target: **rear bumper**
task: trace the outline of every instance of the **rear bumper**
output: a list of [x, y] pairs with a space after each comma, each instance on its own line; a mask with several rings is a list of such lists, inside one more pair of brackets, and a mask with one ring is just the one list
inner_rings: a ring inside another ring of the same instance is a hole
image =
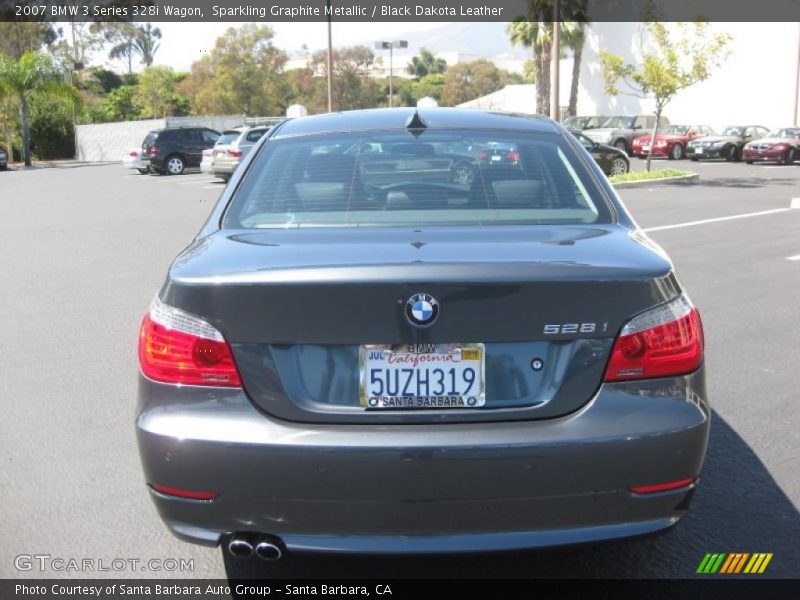
[[185, 500], [150, 492], [159, 514], [174, 534], [189, 541], [213, 545], [233, 531], [250, 531], [279, 536], [288, 549], [351, 552], [454, 552], [517, 549], [598, 541], [652, 533], [675, 524], [686, 511], [695, 484], [674, 491], [644, 495], [630, 493], [629, 487], [677, 480], [699, 475], [708, 439], [709, 417], [702, 370], [687, 376], [647, 382], [608, 384], [582, 409], [566, 417], [541, 421], [426, 425], [320, 425], [279, 421], [260, 413], [240, 390], [177, 388], [141, 378], [137, 434], [146, 482], [177, 488], [219, 492], [219, 497], [209, 502]]
[[686, 156], [691, 158], [691, 157], [699, 159], [716, 158], [724, 158], [723, 148], [715, 149], [704, 149], [703, 153], [699, 153], [693, 148], [687, 146], [686, 152]]
[[219, 159], [215, 159], [212, 168], [214, 175], [218, 176], [221, 175], [231, 175], [235, 171], [239, 164], [240, 160], [232, 161], [220, 161]]

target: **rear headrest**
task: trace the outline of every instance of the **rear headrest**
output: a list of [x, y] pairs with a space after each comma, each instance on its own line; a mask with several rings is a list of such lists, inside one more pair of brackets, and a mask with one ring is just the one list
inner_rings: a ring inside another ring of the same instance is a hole
[[544, 198], [542, 193], [543, 187], [543, 182], [539, 180], [507, 180], [503, 181], [495, 181], [491, 183], [495, 201], [495, 206], [502, 208], [527, 208], [548, 206], [549, 202]]
[[397, 143], [392, 146], [391, 151], [392, 154], [397, 154], [428, 157], [435, 156], [435, 149], [433, 145], [422, 143]]

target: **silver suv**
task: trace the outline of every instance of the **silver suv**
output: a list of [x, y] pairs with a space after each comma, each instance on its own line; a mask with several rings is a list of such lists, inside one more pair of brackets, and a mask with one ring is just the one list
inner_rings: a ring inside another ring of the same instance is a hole
[[[613, 146], [628, 153], [634, 138], [652, 130], [655, 124], [655, 115], [639, 115], [637, 116], [612, 116], [599, 128], [583, 131], [586, 135], [596, 143]], [[663, 115], [660, 121], [660, 127], [667, 125], [671, 122]]]
[[271, 129], [267, 126], [257, 126], [253, 127], [240, 127], [225, 131], [214, 146], [211, 170], [215, 176], [227, 181], [255, 143]]

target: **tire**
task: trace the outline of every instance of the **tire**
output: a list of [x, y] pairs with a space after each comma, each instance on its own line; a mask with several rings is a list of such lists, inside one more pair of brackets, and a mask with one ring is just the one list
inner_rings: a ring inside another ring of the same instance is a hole
[[790, 148], [787, 152], [784, 158], [784, 164], [788, 166], [788, 165], [792, 165], [796, 159], [796, 151], [792, 148]]
[[626, 140], [621, 138], [617, 140], [613, 143], [614, 147], [627, 153], [628, 152]]
[[150, 171], [147, 169], [137, 169], [140, 174], [144, 175], [148, 173]]
[[746, 163], [746, 164], [751, 165], [755, 162], [751, 160], [747, 160]]
[[668, 159], [673, 160], [678, 160], [683, 159], [685, 155], [683, 147], [679, 142], [673, 145], [668, 154]]
[[693, 162], [697, 162], [698, 160], [698, 158], [694, 157], [690, 157], [690, 160]]
[[729, 162], [741, 162], [741, 154], [737, 146], [732, 145], [724, 152], [725, 156], [725, 160]]
[[629, 165], [627, 161], [620, 157], [615, 157], [617, 158], [612, 159], [611, 164], [609, 168], [609, 176], [621, 175], [627, 173], [629, 169]]
[[185, 162], [182, 156], [176, 154], [168, 157], [165, 162], [165, 173], [169, 175], [180, 175], [184, 173], [185, 167]]

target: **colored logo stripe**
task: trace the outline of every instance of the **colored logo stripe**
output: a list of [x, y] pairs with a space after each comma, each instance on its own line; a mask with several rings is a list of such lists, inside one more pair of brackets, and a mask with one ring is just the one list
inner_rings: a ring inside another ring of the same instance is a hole
[[757, 574], [764, 573], [767, 566], [773, 557], [773, 553], [723, 553], [707, 553], [696, 570], [697, 573], [706, 574], [736, 574], [740, 573], [753, 574]]

